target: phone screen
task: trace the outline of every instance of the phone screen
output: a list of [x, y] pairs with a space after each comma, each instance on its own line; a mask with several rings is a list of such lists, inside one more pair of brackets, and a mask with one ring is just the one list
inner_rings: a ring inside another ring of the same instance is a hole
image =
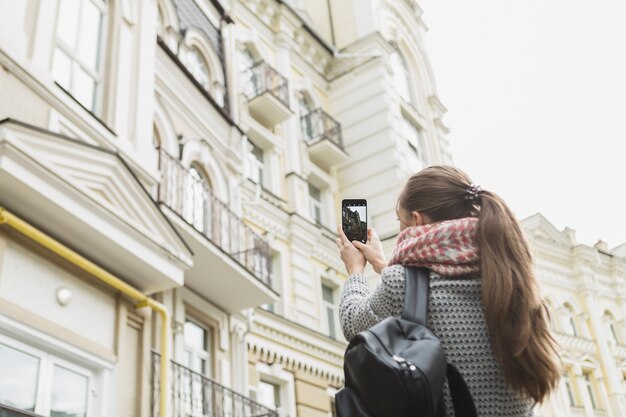
[[342, 201], [342, 228], [348, 239], [348, 240], [352, 241], [356, 240], [366, 244], [367, 237], [367, 202], [363, 199], [351, 199]]

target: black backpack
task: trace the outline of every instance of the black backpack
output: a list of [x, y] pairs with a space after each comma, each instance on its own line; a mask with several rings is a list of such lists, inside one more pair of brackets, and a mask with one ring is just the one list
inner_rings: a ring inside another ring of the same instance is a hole
[[447, 376], [456, 417], [476, 417], [477, 413], [470, 393], [464, 380], [456, 368], [447, 362], [445, 353], [438, 338], [426, 326], [430, 277], [427, 268], [406, 268], [406, 290], [402, 318], [389, 317], [369, 329], [358, 334], [351, 340], [344, 356], [345, 386], [336, 395], [335, 403], [338, 417], [445, 417], [442, 391], [444, 381]]

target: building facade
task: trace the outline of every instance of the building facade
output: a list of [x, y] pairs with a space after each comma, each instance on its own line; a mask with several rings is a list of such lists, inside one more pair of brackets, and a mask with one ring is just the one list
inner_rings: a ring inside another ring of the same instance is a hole
[[409, 174], [428, 164], [450, 162], [443, 115], [423, 43], [424, 25], [417, 3], [409, 0], [291, 0], [50, 0], [0, 1], [0, 411], [8, 415], [115, 417], [198, 416], [331, 416], [334, 393], [343, 384], [342, 357], [346, 345], [337, 322], [337, 305], [344, 274], [334, 242], [341, 198], [368, 198], [368, 219], [390, 246], [396, 233], [394, 203], [398, 189]]
[[626, 294], [624, 285], [626, 278], [626, 244], [610, 250], [605, 242], [599, 241], [593, 247], [576, 242], [575, 231], [569, 228], [559, 231], [540, 213], [521, 221], [534, 253], [537, 274], [541, 282], [543, 293], [551, 313], [551, 324], [561, 348], [563, 374], [559, 388], [550, 399], [536, 412], [543, 416], [565, 417], [620, 416], [626, 415], [626, 328], [624, 319], [626, 315]]

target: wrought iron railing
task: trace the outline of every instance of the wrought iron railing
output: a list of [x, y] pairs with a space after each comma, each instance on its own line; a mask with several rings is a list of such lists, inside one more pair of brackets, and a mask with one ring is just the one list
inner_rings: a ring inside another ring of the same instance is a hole
[[173, 211], [231, 258], [243, 267], [260, 281], [271, 288], [271, 249], [268, 242], [251, 228], [212, 193], [206, 181], [193, 175], [189, 169], [183, 166], [180, 160], [171, 156], [164, 149], [159, 149], [159, 166], [161, 174], [161, 179], [158, 190], [157, 200]]
[[304, 139], [309, 145], [324, 139], [331, 141], [340, 148], [343, 149], [341, 125], [334, 119], [320, 108], [318, 108], [301, 117], [301, 126]]
[[173, 361], [170, 361], [169, 376], [170, 381], [169, 392], [169, 411], [164, 415], [160, 413], [158, 400], [160, 379], [159, 375], [160, 365], [160, 354], [152, 352], [152, 417], [278, 417], [278, 413], [263, 405], [216, 382], [207, 377]]
[[250, 100], [265, 93], [269, 93], [287, 107], [289, 108], [289, 99], [288, 82], [286, 78], [265, 62], [262, 61], [257, 63], [243, 73], [243, 91], [245, 96]]
[[28, 411], [22, 410], [2, 404], [0, 404], [0, 417], [41, 417], [41, 416]]

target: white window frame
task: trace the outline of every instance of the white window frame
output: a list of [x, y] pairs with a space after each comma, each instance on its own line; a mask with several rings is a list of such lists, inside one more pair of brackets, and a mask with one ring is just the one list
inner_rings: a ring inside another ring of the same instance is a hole
[[[79, 20], [77, 32], [77, 40], [81, 35], [83, 3], [89, 2], [98, 8], [102, 14], [102, 22], [99, 35], [98, 44], [98, 68], [93, 69], [88, 67], [79, 60], [77, 45], [72, 46], [68, 45], [62, 40], [58, 34], [59, 30], [59, 19], [61, 3], [59, 2], [57, 7], [55, 19], [55, 28], [52, 52], [51, 68], [54, 79], [54, 73], [55, 57], [57, 48], [70, 59], [70, 76], [69, 85], [64, 85], [55, 78], [55, 81], [67, 91], [82, 105], [91, 112], [100, 117], [103, 107], [104, 78], [106, 51], [107, 47], [109, 2], [102, 0], [80, 0], [80, 4], [78, 12]], [[93, 79], [95, 83], [93, 103], [90, 105], [79, 100], [74, 88], [75, 74], [79, 67], [83, 70]]]
[[[265, 188], [268, 181], [266, 173], [267, 168], [266, 159], [266, 150], [249, 140], [247, 155], [246, 154], [247, 164], [247, 177], [260, 186]], [[254, 153], [255, 148], [261, 151], [261, 160]]]
[[[37, 357], [39, 360], [39, 365], [36, 396], [35, 403], [35, 414], [44, 415], [49, 415], [50, 412], [53, 383], [52, 379], [55, 366], [60, 366], [88, 378], [87, 395], [87, 404], [86, 417], [97, 417], [105, 415], [103, 408], [106, 400], [100, 393], [104, 393], [103, 386], [103, 374], [96, 369], [91, 369], [83, 363], [78, 364], [39, 346], [33, 346], [16, 338], [0, 333], [0, 343], [27, 354]], [[67, 357], [72, 358], [72, 353], [67, 352]]]
[[[280, 387], [280, 393], [281, 407], [278, 411], [278, 417], [289, 417], [296, 416], [295, 397], [295, 391], [294, 374], [284, 370], [282, 365], [278, 364], [269, 365], [262, 362], [257, 362], [256, 367], [259, 376], [259, 380], [277, 385]], [[255, 386], [252, 390], [256, 397], [257, 388]]]
[[[322, 278], [320, 285], [320, 291], [321, 321], [323, 328], [323, 332], [329, 337], [335, 340], [340, 340], [340, 336], [342, 335], [338, 316], [339, 310], [339, 287], [333, 282], [328, 279]], [[328, 317], [328, 313], [329, 309], [333, 310], [333, 323], [335, 331], [335, 335], [331, 335], [330, 329], [331, 329]], [[331, 289], [332, 303], [324, 299], [324, 287]]]
[[589, 396], [589, 399], [592, 406], [593, 410], [602, 410], [602, 404], [600, 401], [600, 396], [598, 395], [598, 391], [593, 381], [593, 377], [592, 372], [588, 371], [583, 371], [583, 379], [586, 391], [585, 394]]
[[[189, 322], [205, 331], [206, 333], [208, 350], [199, 350], [192, 346], [188, 345], [183, 330], [183, 340], [185, 356], [185, 366], [189, 367], [191, 370], [209, 378], [213, 379], [215, 372], [214, 366], [215, 358], [215, 332], [212, 326], [207, 326], [193, 316], [186, 315], [185, 320], [185, 324]], [[207, 364], [207, 371], [204, 373], [196, 369], [190, 364], [186, 362], [186, 358], [187, 354], [190, 354], [192, 358], [192, 362], [199, 360], [204, 360]]]
[[[325, 224], [324, 205], [324, 190], [311, 183], [308, 183], [309, 203], [309, 212], [311, 217], [316, 223], [321, 224]], [[319, 200], [314, 198], [312, 194], [312, 188], [319, 193]], [[316, 216], [316, 210], [320, 214]]]
[[402, 123], [401, 124], [402, 137], [406, 140], [409, 151], [407, 156], [409, 160], [409, 168], [413, 171], [417, 171], [427, 166], [427, 161], [425, 149], [424, 134], [424, 129], [410, 117], [401, 112]]

